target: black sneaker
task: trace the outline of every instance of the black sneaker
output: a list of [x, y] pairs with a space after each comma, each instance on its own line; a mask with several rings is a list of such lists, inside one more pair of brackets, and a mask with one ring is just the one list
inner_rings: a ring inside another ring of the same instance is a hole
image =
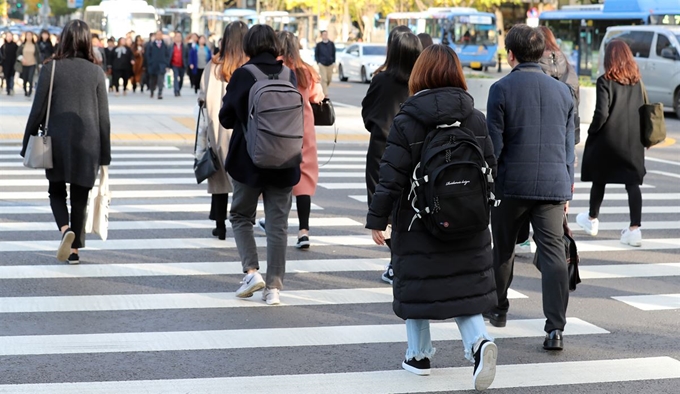
[[480, 391], [487, 389], [493, 382], [496, 374], [497, 348], [496, 344], [488, 340], [483, 340], [480, 346], [474, 354], [475, 365], [473, 372], [473, 383], [475, 390]]
[[387, 265], [387, 266], [381, 277], [381, 279], [385, 282], [390, 284], [391, 286], [393, 283], [393, 277], [394, 279], [393, 269], [391, 263]]
[[310, 248], [310, 243], [308, 235], [304, 235], [300, 237], [299, 236], [297, 244], [294, 246], [298, 249], [307, 250]]
[[414, 358], [407, 360], [403, 361], [402, 368], [414, 374], [421, 376], [425, 376], [430, 375], [431, 371], [431, 366], [429, 358], [424, 358], [421, 360], [417, 360]]
[[68, 259], [69, 264], [79, 264], [80, 260], [79, 259], [79, 255], [75, 253], [71, 253], [71, 254]]

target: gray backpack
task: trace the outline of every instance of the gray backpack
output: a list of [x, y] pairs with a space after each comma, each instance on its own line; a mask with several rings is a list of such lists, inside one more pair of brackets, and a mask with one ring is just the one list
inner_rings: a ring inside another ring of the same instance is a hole
[[267, 75], [254, 65], [246, 65], [245, 69], [253, 75], [256, 81], [250, 91], [248, 104], [249, 114], [245, 135], [248, 154], [256, 167], [267, 169], [286, 169], [298, 166], [302, 162], [303, 126], [303, 98], [300, 92], [290, 83], [291, 70], [284, 66], [281, 72], [277, 75]]

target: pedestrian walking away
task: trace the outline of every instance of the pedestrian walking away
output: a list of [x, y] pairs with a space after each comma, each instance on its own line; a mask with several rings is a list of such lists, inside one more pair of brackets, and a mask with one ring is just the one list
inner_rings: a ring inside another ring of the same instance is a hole
[[117, 96], [119, 93], [120, 81], [122, 78], [123, 84], [123, 89], [124, 95], [126, 95], [128, 82], [132, 75], [133, 65], [133, 55], [131, 49], [126, 46], [124, 37], [118, 40], [118, 45], [114, 51], [113, 66], [112, 70], [113, 74], [113, 86]]
[[31, 97], [33, 91], [35, 71], [40, 61], [40, 53], [39, 48], [36, 43], [36, 39], [33, 33], [29, 31], [25, 33], [24, 39], [22, 44], [19, 48], [17, 54], [18, 65], [20, 65], [21, 70], [16, 70], [20, 72], [21, 78], [23, 81], [23, 88], [25, 97]]
[[[56, 259], [74, 264], [79, 262], [79, 249], [85, 247], [85, 225], [88, 195], [94, 184], [100, 166], [109, 166], [111, 159], [109, 110], [104, 71], [94, 61], [91, 49], [91, 33], [86, 23], [79, 20], [72, 20], [64, 27], [60, 39], [61, 44], [57, 49], [53, 59], [43, 67], [25, 131], [21, 156], [25, 155], [29, 137], [37, 134], [46, 116], [51, 74], [55, 69], [48, 135], [52, 138], [53, 158], [53, 168], [45, 171], [49, 186], [50, 204], [57, 226], [61, 233], [61, 240]], [[67, 204], [67, 184], [70, 184], [70, 216]]]
[[157, 96], [159, 100], [163, 98], [163, 93], [164, 77], [170, 63], [169, 52], [167, 45], [163, 42], [163, 35], [162, 31], [158, 31], [153, 42], [149, 43], [147, 54], [147, 70], [149, 77], [149, 83], [150, 97], [153, 98], [157, 88], [158, 90]]
[[590, 196], [590, 208], [588, 213], [582, 213], [577, 216], [577, 222], [589, 235], [597, 236], [599, 228], [599, 212], [605, 193], [605, 185], [610, 184], [624, 184], [628, 195], [630, 215], [630, 226], [622, 230], [620, 243], [638, 247], [642, 245], [641, 221], [642, 211], [642, 197], [640, 187], [643, 183], [646, 172], [645, 165], [645, 151], [641, 136], [639, 108], [645, 103], [644, 97], [645, 93], [638, 66], [628, 45], [621, 40], [614, 40], [607, 45], [604, 59], [605, 73], [597, 79], [595, 114], [589, 129], [583, 158], [582, 181], [593, 181]]
[[201, 80], [205, 69], [211, 60], [212, 56], [210, 49], [206, 44], [206, 40], [204, 36], [202, 36], [198, 39], [198, 43], [191, 49], [189, 57], [190, 77], [192, 81], [192, 85], [194, 88], [196, 94], [200, 88]]
[[14, 40], [14, 35], [10, 32], [5, 33], [5, 41], [0, 50], [0, 63], [2, 66], [4, 79], [6, 87], [6, 91], [9, 96], [14, 95], [14, 83], [18, 53], [19, 48], [17, 44]]
[[[473, 185], [485, 194], [471, 194], [467, 190], [469, 184], [453, 186], [465, 189], [465, 199], [480, 199], [472, 204], [487, 210], [486, 218], [478, 231], [469, 231], [457, 239], [445, 241], [435, 236], [423, 221], [417, 219], [410, 199], [412, 195], [411, 177], [418, 168], [422, 169], [427, 158], [423, 155], [430, 142], [448, 128], [457, 129], [456, 133], [465, 133], [478, 157], [490, 171], [484, 176], [494, 176], [496, 164], [491, 141], [487, 133], [484, 115], [474, 108], [473, 98], [467, 93], [467, 86], [459, 59], [450, 47], [435, 44], [423, 51], [410, 74], [408, 98], [391, 126], [387, 145], [380, 168], [380, 178], [367, 215], [367, 228], [372, 230], [374, 242], [380, 245], [385, 243], [383, 232], [387, 227], [389, 217], [393, 215], [392, 241], [391, 252], [394, 271], [393, 292], [393, 307], [395, 314], [406, 321], [408, 347], [402, 368], [417, 375], [429, 375], [435, 350], [432, 346], [429, 320], [455, 319], [461, 334], [465, 357], [473, 363], [473, 388], [483, 390], [490, 386], [495, 377], [497, 348], [487, 331], [482, 314], [496, 305], [491, 238], [488, 228], [487, 187], [477, 182]], [[469, 223], [461, 215], [446, 216], [452, 227], [461, 227]], [[405, 33], [401, 38], [421, 44], [415, 34]], [[440, 195], [442, 204], [446, 204], [449, 195]]]
[[[419, 39], [413, 35], [407, 26], [398, 26], [391, 31], [388, 40], [386, 63], [375, 73], [365, 97], [362, 102], [362, 117], [366, 130], [371, 134], [366, 159], [366, 166], [365, 175], [368, 198], [368, 206], [370, 207], [379, 177], [380, 164], [386, 145], [389, 131], [393, 121], [401, 106], [409, 96], [408, 83], [413, 67], [422, 49]], [[392, 284], [393, 271], [389, 263], [382, 275], [382, 281]], [[386, 246], [390, 246], [389, 234]]]
[[[293, 90], [297, 83], [295, 74], [285, 67], [277, 58], [279, 54], [279, 46], [277, 38], [272, 28], [266, 25], [256, 25], [249, 30], [244, 39], [244, 51], [249, 60], [247, 64], [234, 72], [227, 87], [220, 113], [220, 122], [225, 129], [233, 128], [226, 164], [226, 168], [233, 181], [233, 199], [229, 217], [234, 233], [235, 242], [241, 259], [245, 276], [241, 287], [236, 291], [236, 296], [242, 298], [251, 297], [254, 292], [264, 288], [263, 299], [268, 305], [280, 304], [279, 293], [283, 286], [286, 260], [288, 217], [291, 209], [292, 189], [300, 180], [300, 169], [299, 165], [283, 169], [266, 169], [256, 167], [248, 151], [244, 129], [250, 119], [249, 97], [251, 89], [256, 83], [256, 76], [245, 67], [254, 66], [266, 75], [277, 75], [286, 72], [290, 75], [289, 81]], [[259, 273], [259, 263], [253, 228], [255, 223], [258, 200], [262, 196], [267, 227], [266, 231], [267, 247], [267, 272], [265, 281]], [[300, 98], [300, 94], [295, 90], [295, 99]], [[301, 123], [302, 111], [299, 112], [300, 119], [294, 119]], [[272, 151], [271, 156], [280, 154]], [[282, 123], [281, 128], [289, 126]]]
[[[233, 73], [247, 61], [243, 48], [243, 42], [248, 29], [244, 22], [239, 21], [228, 24], [225, 28], [222, 41], [222, 46], [219, 52], [206, 67], [201, 83], [201, 90], [199, 94], [199, 104], [204, 103], [207, 114], [206, 120], [205, 139], [208, 145], [218, 157], [218, 167], [217, 172], [207, 179], [208, 185], [208, 191], [211, 195], [211, 202], [210, 219], [216, 221], [216, 226], [212, 234], [221, 240], [225, 240], [227, 232], [226, 227], [228, 196], [233, 190], [232, 184], [224, 167], [226, 161], [232, 130], [224, 128], [220, 123], [219, 115], [221, 107], [221, 101]], [[195, 155], [203, 155], [203, 150], [197, 151]]]
[[188, 66], [188, 55], [189, 51], [187, 46], [183, 42], [183, 38], [180, 32], [176, 31], [173, 39], [174, 42], [170, 51], [170, 65], [173, 71], [173, 82], [174, 94], [177, 98], [180, 96], [186, 69]]
[[336, 48], [334, 43], [329, 39], [328, 32], [324, 30], [325, 31], [321, 31], [321, 42], [317, 43], [315, 50], [315, 60], [318, 65], [321, 79], [321, 83], [324, 94], [327, 98], [329, 93], [328, 89], [332, 80], [334, 66], [336, 62]]
[[[293, 196], [295, 196], [299, 225], [298, 240], [295, 248], [306, 250], [310, 248], [309, 228], [309, 222], [311, 211], [311, 198], [315, 193], [318, 181], [319, 173], [316, 135], [314, 124], [314, 116], [311, 103], [320, 103], [325, 97], [317, 72], [309, 65], [302, 61], [299, 50], [300, 46], [299, 41], [295, 35], [289, 32], [278, 32], [278, 38], [282, 46], [281, 52], [284, 65], [294, 71], [297, 79], [297, 88], [302, 93], [304, 104], [304, 133], [300, 181], [293, 189]], [[261, 219], [259, 227], [265, 227]]]
[[513, 69], [511, 73], [491, 86], [487, 107], [487, 124], [499, 165], [496, 185], [496, 196], [502, 201], [499, 206], [493, 209], [491, 218], [494, 248], [494, 264], [498, 301], [498, 306], [484, 314], [495, 327], [505, 327], [509, 305], [507, 293], [513, 278], [515, 244], [522, 226], [528, 218], [533, 228], [542, 277], [543, 308], [546, 319], [544, 348], [548, 350], [561, 350], [563, 346], [562, 332], [566, 323], [566, 312], [569, 294], [568, 285], [568, 270], [563, 241], [563, 220], [566, 204], [572, 198], [574, 173], [574, 103], [568, 86], [545, 74], [538, 62], [545, 52], [545, 38], [540, 29], [517, 24], [508, 33], [505, 41], [508, 52], [508, 62]]

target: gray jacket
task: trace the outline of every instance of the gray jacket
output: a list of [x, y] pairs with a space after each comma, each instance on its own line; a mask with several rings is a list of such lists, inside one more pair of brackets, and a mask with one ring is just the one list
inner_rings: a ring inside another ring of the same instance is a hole
[[21, 155], [24, 157], [29, 137], [37, 134], [46, 117], [48, 94], [52, 69], [56, 63], [50, 119], [48, 134], [52, 139], [54, 168], [46, 171], [47, 180], [54, 182], [60, 181], [85, 187], [94, 187], [99, 165], [109, 165], [111, 160], [110, 131], [110, 123], [107, 91], [104, 72], [100, 67], [89, 61], [81, 58], [71, 58], [50, 62], [42, 68], [31, 111], [26, 126]]
[[496, 184], [496, 193], [502, 197], [531, 200], [556, 201], [567, 201], [572, 199], [571, 189], [574, 179], [574, 104], [571, 93], [567, 85], [545, 74], [538, 63], [525, 63], [517, 66], [511, 73], [494, 84], [490, 88], [487, 109], [487, 121], [489, 134], [493, 142], [495, 155], [498, 159], [498, 172]]

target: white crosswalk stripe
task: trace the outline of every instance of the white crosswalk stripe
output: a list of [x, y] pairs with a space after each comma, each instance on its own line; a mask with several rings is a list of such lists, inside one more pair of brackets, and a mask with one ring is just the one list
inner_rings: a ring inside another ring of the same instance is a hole
[[[113, 199], [110, 211], [109, 239], [105, 242], [89, 235], [80, 266], [53, 262], [52, 256], [58, 245], [56, 226], [46, 215], [51, 215], [44, 172], [22, 168], [14, 146], [0, 146], [0, 253], [0, 316], [14, 332], [0, 335], [0, 356], [11, 373], [17, 363], [31, 361], [29, 378], [14, 378], [17, 384], [0, 383], [0, 393], [33, 394], [193, 393], [204, 394], [262, 392], [269, 386], [274, 393], [396, 393], [458, 392], [472, 389], [471, 367], [434, 368], [430, 377], [421, 379], [398, 368], [401, 360], [394, 359], [391, 367], [335, 370], [336, 363], [318, 362], [321, 351], [328, 357], [346, 357], [360, 347], [376, 353], [365, 358], [375, 360], [406, 345], [406, 327], [392, 312], [393, 289], [378, 279], [389, 259], [386, 248], [376, 246], [364, 226], [366, 209], [365, 181], [365, 146], [319, 150], [319, 162], [331, 161], [320, 169], [319, 191], [312, 199], [310, 254], [294, 251], [298, 222], [294, 198], [289, 223], [287, 279], [279, 307], [267, 307], [259, 292], [249, 299], [239, 299], [233, 294], [243, 273], [229, 221], [226, 241], [211, 237], [210, 196], [193, 178], [191, 149], [174, 147], [114, 146], [111, 176]], [[650, 171], [657, 180], [645, 186], [643, 215], [655, 215], [642, 226], [649, 234], [638, 249], [618, 243], [617, 233], [627, 225], [628, 210], [620, 184], [604, 197], [599, 238], [587, 237], [572, 223], [582, 260], [580, 271], [582, 282], [573, 297], [599, 297], [625, 311], [671, 313], [680, 308], [680, 293], [665, 288], [657, 294], [634, 293], [606, 287], [606, 296], [592, 294], [603, 282], [628, 279], [669, 280], [680, 277], [680, 263], [667, 260], [625, 263], [607, 260], [589, 261], [589, 256], [632, 253], [673, 253], [680, 249], [680, 205], [664, 205], [680, 197], [665, 187], [671, 175]], [[604, 318], [583, 320], [577, 307], [569, 311], [565, 334], [573, 361], [531, 363], [515, 359], [503, 359], [491, 388], [517, 390], [557, 386], [566, 391], [587, 383], [605, 393], [612, 383], [680, 379], [680, 361], [670, 350], [611, 359], [578, 356], [584, 347], [578, 344], [620, 334]], [[505, 343], [520, 347], [523, 339], [539, 345], [545, 334], [539, 306], [532, 315], [510, 313], [506, 328], [487, 327], [503, 355]], [[271, 372], [261, 366], [261, 376], [248, 376], [230, 362], [207, 370], [195, 362], [208, 354], [238, 356], [246, 351], [282, 364]], [[513, 306], [541, 305], [539, 280], [518, 278], [507, 294]], [[453, 321], [431, 322], [432, 340], [454, 342], [460, 351], [461, 334]], [[83, 376], [82, 371], [64, 372], [53, 361], [67, 358], [76, 363], [96, 357], [101, 373]], [[589, 182], [576, 182], [577, 191], [570, 213], [587, 212]], [[122, 356], [152, 361], [137, 373], [128, 373], [118, 363]], [[184, 373], [156, 361], [179, 357]], [[256, 246], [266, 246], [266, 234], [255, 228]], [[68, 330], [51, 324], [61, 321], [74, 322]], [[43, 379], [39, 371], [53, 371], [57, 375]], [[268, 268], [266, 261], [259, 262], [263, 276]], [[227, 320], [212, 323], [218, 313]], [[264, 207], [260, 201], [257, 215], [261, 218]], [[107, 321], [107, 326], [89, 324], [98, 321]], [[286, 357], [296, 357], [289, 367]]]

